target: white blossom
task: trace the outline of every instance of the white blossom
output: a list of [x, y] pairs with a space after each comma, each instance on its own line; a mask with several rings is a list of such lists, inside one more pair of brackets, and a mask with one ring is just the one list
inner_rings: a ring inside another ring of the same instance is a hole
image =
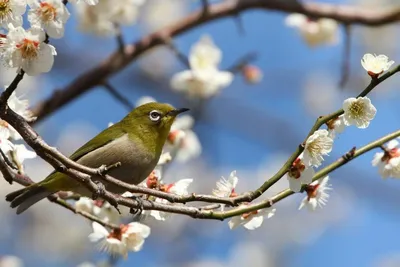
[[359, 128], [363, 129], [368, 127], [370, 122], [375, 116], [377, 111], [375, 107], [372, 105], [371, 100], [367, 97], [360, 97], [356, 98], [350, 98], [346, 99], [343, 103], [344, 117], [344, 122], [346, 126], [353, 125]]
[[294, 192], [300, 192], [301, 188], [303, 184], [310, 184], [315, 173], [315, 172], [312, 166], [306, 165], [303, 160], [303, 152], [293, 163], [289, 170], [287, 176], [286, 174], [289, 184], [289, 188]]
[[184, 115], [175, 119], [175, 122], [172, 124], [170, 133], [169, 133], [167, 145], [171, 146], [173, 151], [171, 154], [175, 154], [174, 158], [180, 162], [185, 162], [193, 158], [197, 157], [201, 154], [202, 150], [201, 144], [196, 134], [192, 129], [194, 122], [194, 118], [188, 115]]
[[[253, 230], [261, 226], [264, 220], [264, 217], [271, 218], [275, 213], [276, 209], [274, 208], [267, 208], [259, 210], [243, 214], [240, 216], [236, 216], [232, 218], [231, 219], [228, 223], [229, 227], [231, 230], [237, 228], [238, 226], [242, 226], [247, 229], [249, 230]], [[240, 207], [246, 207], [249, 205], [244, 204], [239, 206]]]
[[53, 65], [56, 52], [54, 47], [48, 44], [44, 43], [45, 39], [45, 34], [42, 28], [33, 27], [26, 31], [21, 27], [14, 28], [12, 25], [8, 25], [10, 29], [3, 45], [4, 52], [2, 57], [8, 67], [20, 69], [25, 71], [27, 75], [33, 76], [41, 73], [50, 71]]
[[193, 182], [193, 179], [181, 179], [176, 182], [168, 185], [167, 184], [167, 188], [166, 192], [178, 195], [187, 195], [188, 193], [188, 189], [189, 185]]
[[305, 191], [307, 195], [302, 201], [299, 207], [299, 210], [303, 208], [305, 206], [311, 211], [315, 211], [317, 207], [323, 208], [321, 207], [327, 204], [326, 203], [329, 197], [329, 194], [325, 191], [328, 191], [332, 189], [328, 183], [329, 179], [329, 176], [327, 176], [323, 178], [314, 182], [307, 186], [306, 185]]
[[335, 135], [341, 133], [344, 131], [345, 127], [345, 125], [343, 115], [338, 116], [340, 117], [335, 118], [328, 122], [327, 121], [329, 136], [330, 137], [333, 139], [337, 136]]
[[313, 133], [306, 141], [303, 155], [303, 162], [308, 166], [312, 166], [316, 167], [320, 166], [323, 160], [323, 156], [327, 155], [332, 151], [333, 141], [329, 134], [328, 130], [322, 129], [324, 130], [318, 130]]
[[94, 5], [98, 4], [99, 0], [69, 0], [69, 2], [74, 4], [78, 3], [83, 2], [89, 5]]
[[145, 239], [149, 236], [151, 231], [149, 227], [145, 225], [138, 222], [133, 222], [127, 225], [127, 229], [123, 234], [123, 239], [129, 251], [133, 251], [135, 252], [140, 251], [143, 246]]
[[86, 4], [81, 1], [76, 4], [75, 7], [77, 15], [78, 23], [78, 29], [83, 32], [88, 32], [100, 36], [115, 36], [118, 32], [116, 27], [113, 22], [108, 19], [107, 13], [100, 12], [95, 8]]
[[375, 55], [367, 53], [368, 54], [365, 54], [361, 60], [361, 64], [362, 66], [368, 73], [371, 77], [377, 77], [385, 71], [387, 71], [394, 63], [394, 61], [389, 61], [388, 57], [385, 55]]
[[6, 154], [11, 151], [12, 151], [14, 147], [13, 143], [9, 140], [10, 134], [7, 128], [1, 127], [0, 128], [0, 148], [4, 154]]
[[24, 266], [23, 261], [19, 258], [15, 256], [11, 255], [0, 255], [0, 267], [22, 267]]
[[93, 206], [94, 206], [93, 200], [87, 197], [80, 197], [75, 203], [75, 208], [77, 212], [85, 212], [91, 214], [92, 214], [93, 210]]
[[171, 87], [177, 91], [185, 92], [190, 97], [208, 98], [215, 95], [222, 89], [230, 85], [233, 79], [233, 73], [218, 70], [218, 66], [221, 60], [222, 54], [221, 50], [215, 45], [209, 36], [203, 36], [198, 42], [192, 46], [189, 57], [190, 70], [183, 71], [174, 75], [171, 80]]
[[120, 0], [116, 1], [112, 0], [102, 0], [96, 5], [88, 5], [81, 3], [75, 5], [77, 10], [80, 30], [93, 33], [97, 35], [106, 36], [111, 36], [116, 35], [119, 31], [117, 26], [128, 26], [134, 24], [136, 21], [138, 13], [138, 9], [144, 2], [144, 0]]
[[70, 16], [69, 12], [61, 0], [28, 0], [28, 3], [31, 9], [28, 14], [28, 19], [32, 26], [37, 26], [43, 28], [51, 38], [59, 38], [63, 37], [65, 24]]
[[35, 152], [33, 151], [28, 150], [24, 144], [16, 144], [18, 145], [14, 145], [13, 149], [11, 152], [11, 154], [13, 159], [17, 164], [22, 166], [22, 165], [26, 158], [27, 159], [32, 159], [36, 157], [37, 156]]
[[[182, 196], [183, 195], [188, 195], [188, 189], [189, 185], [193, 182], [193, 179], [181, 179], [176, 182], [168, 184], [164, 184], [160, 182], [161, 180], [161, 173], [152, 171], [154, 172], [147, 178], [145, 183], [140, 185], [149, 188], [155, 188], [161, 191], [178, 195]], [[150, 216], [157, 220], [164, 221], [171, 215], [167, 212], [154, 210], [146, 210], [141, 214], [148, 216]], [[164, 199], [155, 197], [151, 200], [158, 203], [163, 204], [177, 205], [178, 206], [183, 204], [177, 203], [171, 203]]]
[[100, 250], [115, 256], [122, 256], [126, 258], [128, 253], [127, 248], [122, 239], [122, 235], [116, 236], [112, 235], [105, 227], [96, 222], [92, 223], [93, 232], [89, 236], [90, 241], [97, 244]]
[[218, 197], [230, 197], [232, 193], [234, 193], [235, 188], [238, 182], [238, 178], [236, 175], [236, 171], [232, 171], [228, 179], [226, 179], [223, 177], [221, 177], [220, 181], [217, 181], [216, 185], [216, 189], [213, 189], [212, 194]]
[[314, 46], [328, 44], [336, 44], [338, 40], [338, 22], [332, 19], [324, 18], [315, 20], [311, 20], [311, 19], [302, 14], [295, 13], [287, 16], [285, 22], [287, 26], [293, 27], [298, 29], [300, 34], [304, 39], [309, 46]]
[[110, 254], [115, 256], [119, 255], [125, 258], [127, 257], [128, 251], [133, 251], [135, 252], [140, 251], [144, 243], [144, 240], [148, 237], [150, 233], [150, 229], [149, 227], [138, 222], [134, 222], [127, 225], [121, 225], [119, 229], [114, 229], [110, 232], [103, 226], [96, 222], [93, 222], [92, 225], [93, 229], [93, 233], [89, 234], [89, 240], [94, 243], [97, 243], [100, 249]]
[[8, 28], [10, 23], [13, 27], [22, 26], [23, 21], [22, 16], [25, 13], [26, 9], [26, 0], [0, 0], [0, 28]]
[[396, 178], [400, 178], [400, 150], [398, 146], [399, 144], [398, 140], [391, 140], [387, 145], [384, 152], [379, 152], [375, 154], [371, 164], [378, 167], [379, 174], [384, 178], [391, 177]]

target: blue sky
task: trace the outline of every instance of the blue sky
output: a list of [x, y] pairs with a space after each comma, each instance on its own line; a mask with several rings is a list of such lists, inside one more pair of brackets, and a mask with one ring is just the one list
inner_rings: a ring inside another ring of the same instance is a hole
[[[255, 51], [260, 55], [254, 63], [263, 70], [264, 78], [260, 84], [251, 86], [245, 84], [241, 77], [236, 77], [234, 83], [223, 91], [221, 95], [207, 103], [204, 117], [197, 124], [195, 129], [203, 145], [205, 165], [221, 176], [231, 169], [252, 170], [259, 168], [265, 158], [273, 158], [276, 153], [290, 153], [305, 137], [316, 118], [304, 103], [304, 87], [311, 74], [311, 82], [321, 87], [321, 91], [337, 86], [340, 76], [342, 42], [336, 46], [309, 48], [293, 29], [284, 26], [284, 14], [260, 11], [250, 11], [241, 16], [246, 31], [243, 36], [239, 33], [232, 18], [222, 19], [197, 28], [176, 38], [174, 43], [187, 55], [191, 45], [206, 33], [212, 36], [215, 42], [224, 51], [222, 67], [227, 67], [248, 52]], [[377, 259], [400, 251], [399, 245], [393, 234], [397, 232], [400, 219], [396, 205], [398, 197], [396, 193], [400, 188], [398, 181], [381, 179], [370, 163], [374, 152], [370, 152], [331, 175], [333, 187], [337, 183], [354, 193], [351, 213], [339, 223], [332, 225], [311, 243], [287, 245], [278, 255], [282, 266], [293, 267], [305, 266], [310, 267], [318, 266], [331, 267], [342, 265], [351, 266], [373, 266]], [[110, 121], [117, 121], [126, 114], [126, 110], [103, 90], [99, 88], [91, 91], [62, 109], [37, 127], [49, 143], [55, 142], [67, 124], [78, 121], [90, 124], [100, 130]], [[59, 64], [55, 71], [45, 79], [49, 82], [40, 90], [39, 98], [49, 94], [53, 89], [64, 86], [84, 69], [88, 69], [115, 48], [114, 40], [95, 38], [75, 32], [75, 20], [69, 22], [65, 38], [54, 43], [59, 50], [75, 51], [77, 59], [84, 56], [77, 68], [72, 59], [64, 70]], [[397, 129], [399, 124], [398, 111], [399, 92], [393, 88], [397, 82], [388, 85], [384, 94], [373, 94], [371, 98], [378, 111], [376, 118], [367, 130], [347, 129], [337, 141], [328, 162], [332, 161], [354, 146], [360, 146]], [[215, 236], [206, 236], [196, 233], [193, 225], [184, 228], [191, 237], [187, 258], [198, 259], [211, 257], [223, 261], [227, 259], [231, 248], [243, 239], [252, 238], [258, 234], [240, 230], [232, 232], [218, 222], [193, 222], [194, 226], [224, 228]], [[382, 53], [379, 46], [371, 47], [360, 39], [361, 27], [357, 26], [352, 39], [350, 78], [347, 86], [342, 90], [337, 87], [334, 100], [327, 104], [334, 106], [332, 112], [340, 108], [343, 100], [363, 90], [368, 81], [359, 62], [364, 53]], [[153, 234], [141, 252], [133, 255], [118, 266], [132, 266], [138, 262], [143, 266], [156, 266], [166, 261], [172, 266], [187, 266], [184, 260], [171, 260], [165, 249], [168, 244], [161, 241]], [[163, 92], [128, 83], [126, 77], [138, 70], [138, 64], [134, 63], [125, 70], [111, 79], [112, 83], [133, 102], [150, 91], [152, 96], [161, 101], [167, 101], [179, 106], [179, 99]], [[128, 29], [126, 39], [131, 40], [138, 38], [144, 32]], [[171, 244], [179, 249], [188, 237], [183, 235]], [[398, 62], [398, 50], [392, 52], [388, 56]], [[91, 47], [95, 48], [86, 55], [81, 53]], [[184, 69], [177, 61], [176, 71]], [[268, 231], [268, 225], [255, 231]], [[281, 231], [285, 231], [285, 221], [281, 225]], [[268, 241], [268, 246], [273, 248], [273, 241]], [[392, 80], [396, 81], [400, 78], [395, 75]], [[293, 211], [293, 220], [297, 216]], [[333, 196], [340, 197], [340, 192]], [[329, 210], [329, 202], [325, 209]], [[101, 257], [97, 253], [94, 258]], [[382, 51], [388, 50], [385, 46]]]

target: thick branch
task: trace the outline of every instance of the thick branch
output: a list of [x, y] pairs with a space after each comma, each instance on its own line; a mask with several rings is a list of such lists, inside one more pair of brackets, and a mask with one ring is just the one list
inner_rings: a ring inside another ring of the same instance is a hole
[[125, 46], [123, 51], [117, 50], [101, 63], [97, 66], [81, 75], [64, 88], [55, 91], [51, 97], [43, 101], [33, 108], [33, 113], [37, 116], [39, 121], [46, 117], [82, 94], [93, 88], [124, 68], [145, 52], [156, 46], [165, 44], [165, 41], [198, 26], [214, 20], [230, 16], [235, 16], [239, 13], [252, 9], [263, 9], [271, 11], [278, 11], [291, 13], [295, 12], [302, 13], [315, 18], [324, 17], [332, 18], [340, 22], [348, 25], [353, 24], [359, 24], [371, 26], [377, 26], [400, 21], [400, 7], [381, 10], [347, 6], [318, 3], [305, 3], [301, 4], [295, 1], [269, 0], [239, 0], [237, 1], [226, 1], [216, 4], [209, 4], [205, 13], [202, 9], [194, 12], [176, 23], [144, 37], [135, 43]]

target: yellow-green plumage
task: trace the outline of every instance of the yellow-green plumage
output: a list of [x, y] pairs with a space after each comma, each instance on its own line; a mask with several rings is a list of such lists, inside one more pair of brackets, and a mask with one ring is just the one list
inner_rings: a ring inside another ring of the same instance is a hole
[[[148, 103], [135, 109], [119, 122], [111, 126], [100, 133], [80, 148], [70, 156], [71, 159], [85, 166], [96, 168], [102, 165], [110, 165], [120, 162], [121, 166], [110, 171], [109, 174], [115, 178], [131, 184], [138, 184], [143, 181], [154, 168], [158, 161], [172, 124], [176, 115], [188, 109], [176, 109], [167, 104], [157, 103]], [[11, 207], [18, 207], [17, 212], [19, 214], [35, 203], [55, 192], [60, 191], [71, 191], [88, 196], [92, 195], [85, 187], [75, 180], [60, 172], [53, 172], [45, 179], [38, 183], [17, 191], [11, 193], [6, 196], [6, 200], [11, 202]], [[110, 184], [105, 184], [107, 190], [116, 193], [122, 193], [121, 189]], [[159, 121], [154, 114], [159, 114]], [[93, 177], [94, 181], [99, 178]]]

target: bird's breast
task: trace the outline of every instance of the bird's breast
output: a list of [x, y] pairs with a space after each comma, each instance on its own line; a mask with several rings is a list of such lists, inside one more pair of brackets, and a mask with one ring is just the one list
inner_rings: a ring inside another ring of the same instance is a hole
[[[149, 151], [138, 141], [129, 139], [127, 134], [89, 153], [78, 160], [79, 163], [94, 168], [104, 165], [110, 166], [120, 161], [121, 166], [111, 170], [108, 174], [119, 180], [132, 184], [138, 184], [144, 180], [155, 167], [158, 161], [158, 155]], [[122, 193], [121, 189], [111, 185], [106, 185], [106, 188], [111, 191], [117, 193]]]

